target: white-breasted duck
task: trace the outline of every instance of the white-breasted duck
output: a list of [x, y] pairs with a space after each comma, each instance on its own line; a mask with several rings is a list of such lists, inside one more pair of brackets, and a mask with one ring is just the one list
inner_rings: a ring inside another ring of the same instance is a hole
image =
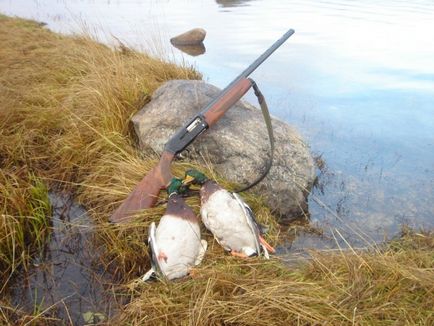
[[253, 212], [247, 204], [236, 193], [232, 193], [223, 188], [214, 181], [209, 179], [201, 172], [194, 170], [187, 170], [184, 181], [184, 185], [193, 184], [201, 185], [200, 193], [201, 201], [201, 214], [202, 220], [207, 229], [212, 232], [218, 243], [226, 250], [230, 252], [233, 256], [244, 257], [259, 255], [263, 253], [266, 258], [269, 258], [268, 252], [275, 252], [274, 248], [266, 242], [262, 236], [260, 226], [257, 222]]
[[169, 197], [166, 210], [157, 227], [153, 221], [149, 228], [149, 247], [151, 255], [151, 268], [142, 278], [143, 282], [155, 275], [171, 280], [185, 276], [189, 273], [192, 267], [200, 264], [204, 256], [207, 246], [207, 242], [201, 239], [199, 223], [199, 219], [189, 206], [185, 202], [179, 192], [183, 182], [179, 179], [173, 178], [167, 190]]

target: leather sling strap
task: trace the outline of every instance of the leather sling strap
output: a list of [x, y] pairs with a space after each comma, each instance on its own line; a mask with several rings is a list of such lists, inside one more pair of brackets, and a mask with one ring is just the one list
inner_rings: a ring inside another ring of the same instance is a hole
[[272, 166], [274, 154], [274, 138], [272, 125], [267, 103], [266, 104], [265, 98], [259, 89], [256, 83], [253, 79], [249, 78], [252, 84], [252, 87], [260, 105], [262, 113], [267, 129], [269, 139], [270, 143], [270, 153], [269, 158], [266, 164], [265, 169], [259, 177], [249, 185], [243, 187], [235, 192], [238, 193], [243, 192], [253, 187], [263, 180], [269, 172]]

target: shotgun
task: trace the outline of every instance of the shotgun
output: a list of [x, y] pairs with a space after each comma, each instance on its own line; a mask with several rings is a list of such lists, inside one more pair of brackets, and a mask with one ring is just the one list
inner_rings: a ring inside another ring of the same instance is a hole
[[158, 163], [136, 186], [128, 196], [115, 211], [110, 218], [110, 221], [115, 223], [128, 221], [132, 216], [140, 210], [153, 207], [157, 200], [159, 192], [169, 184], [172, 178], [170, 167], [172, 161], [176, 155], [182, 151], [201, 134], [213, 125], [253, 86], [256, 93], [256, 86], [253, 80], [246, 78], [261, 64], [294, 33], [294, 29], [290, 29], [260, 56], [225, 88], [220, 93], [217, 97], [213, 100], [197, 115], [175, 133], [166, 144], [164, 150]]

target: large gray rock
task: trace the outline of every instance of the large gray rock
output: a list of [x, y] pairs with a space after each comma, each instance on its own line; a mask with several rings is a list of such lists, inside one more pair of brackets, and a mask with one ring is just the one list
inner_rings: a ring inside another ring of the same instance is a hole
[[[230, 109], [220, 121], [197, 139], [189, 146], [186, 156], [199, 161], [202, 159], [200, 153], [212, 163], [219, 174], [232, 181], [242, 184], [250, 184], [263, 170], [267, 161], [270, 146], [264, 121], [260, 110], [245, 102], [239, 101], [236, 106]], [[306, 196], [312, 185], [315, 175], [314, 163], [308, 148], [297, 131], [292, 127], [274, 117], [272, 121], [275, 139], [275, 157], [270, 172], [264, 180], [251, 190], [264, 195], [269, 205], [284, 218], [294, 218], [307, 211]], [[201, 81], [176, 80], [167, 82], [154, 93], [152, 101], [134, 116], [132, 120], [139, 140], [139, 145], [144, 149], [152, 149], [161, 154], [165, 144], [175, 131], [189, 120], [207, 104], [218, 95], [220, 90], [216, 87]]]

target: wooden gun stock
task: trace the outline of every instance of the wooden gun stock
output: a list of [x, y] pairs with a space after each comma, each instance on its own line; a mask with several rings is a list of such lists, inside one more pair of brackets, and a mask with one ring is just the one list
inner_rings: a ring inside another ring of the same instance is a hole
[[129, 195], [111, 216], [109, 221], [116, 223], [128, 221], [134, 213], [140, 210], [153, 207], [157, 201], [160, 190], [166, 187], [170, 183], [172, 176], [170, 169], [170, 165], [174, 157], [174, 154], [164, 151], [158, 164], [140, 181]]

